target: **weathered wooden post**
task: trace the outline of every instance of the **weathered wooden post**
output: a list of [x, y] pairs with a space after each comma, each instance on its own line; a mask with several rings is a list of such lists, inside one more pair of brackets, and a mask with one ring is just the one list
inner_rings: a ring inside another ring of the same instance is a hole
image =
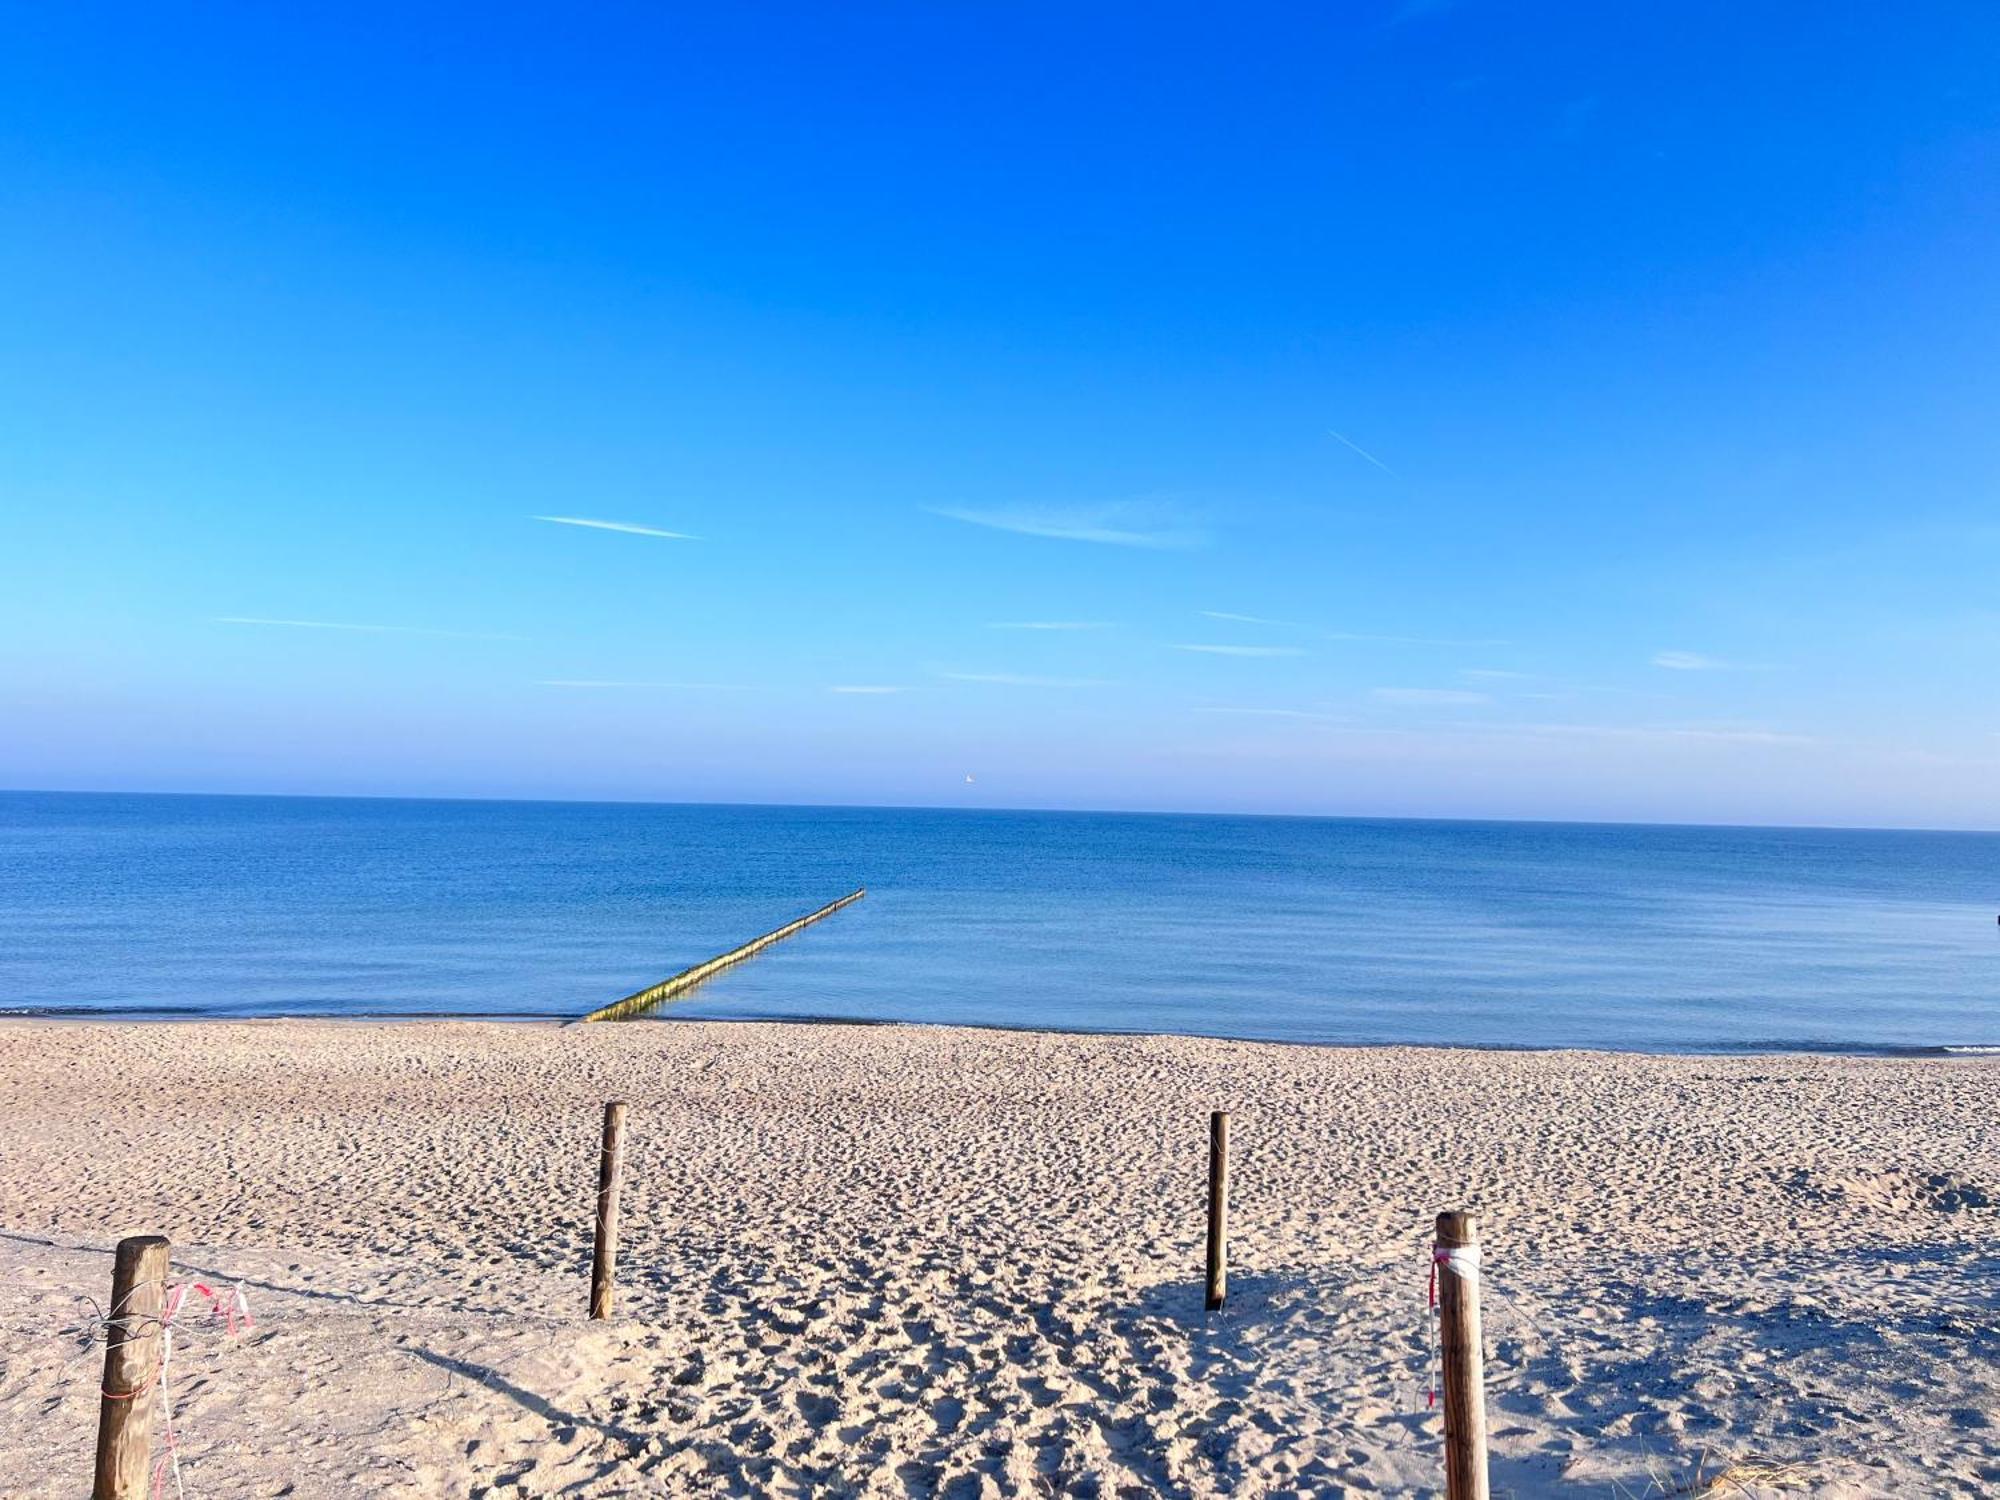
[[116, 1250], [111, 1298], [105, 1322], [106, 1342], [92, 1500], [148, 1500], [151, 1490], [153, 1416], [156, 1403], [153, 1394], [161, 1360], [165, 1285], [170, 1263], [170, 1242], [162, 1236], [141, 1236], [120, 1240]]
[[619, 1196], [622, 1171], [624, 1126], [627, 1106], [622, 1101], [605, 1104], [604, 1113], [589, 1316], [593, 1320], [607, 1320], [611, 1312], [619, 1222]]
[[1444, 1439], [1446, 1466], [1446, 1500], [1489, 1500], [1483, 1381], [1483, 1344], [1479, 1280], [1479, 1255], [1476, 1220], [1470, 1213], [1452, 1212], [1438, 1215], [1433, 1253], [1440, 1331]]
[[1222, 1308], [1227, 1296], [1227, 1216], [1229, 1181], [1228, 1148], [1230, 1114], [1214, 1110], [1211, 1114], [1205, 1307], [1211, 1311]]

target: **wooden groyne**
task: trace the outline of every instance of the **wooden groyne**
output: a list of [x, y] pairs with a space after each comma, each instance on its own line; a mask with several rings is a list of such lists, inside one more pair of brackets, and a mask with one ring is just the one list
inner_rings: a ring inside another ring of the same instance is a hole
[[744, 960], [861, 899], [867, 893], [863, 887], [813, 912], [723, 954], [684, 970], [661, 982], [579, 1017], [576, 1023], [626, 1020], [642, 1015], [664, 1002], [683, 995], [720, 971]]

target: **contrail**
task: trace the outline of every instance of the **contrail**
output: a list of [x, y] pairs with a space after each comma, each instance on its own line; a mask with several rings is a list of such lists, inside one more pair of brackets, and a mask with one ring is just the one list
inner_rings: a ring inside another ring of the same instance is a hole
[[1202, 610], [1198, 613], [1207, 618], [1237, 623], [1288, 628], [1296, 628], [1289, 622], [1246, 614], [1213, 610]]
[[565, 516], [547, 515], [536, 515], [530, 518], [544, 522], [658, 538], [691, 540], [698, 539], [688, 534], [632, 523]]
[[1329, 433], [1362, 458], [1385, 473], [1400, 479], [1400, 475], [1394, 470], [1359, 445], [1336, 430], [1328, 429]]

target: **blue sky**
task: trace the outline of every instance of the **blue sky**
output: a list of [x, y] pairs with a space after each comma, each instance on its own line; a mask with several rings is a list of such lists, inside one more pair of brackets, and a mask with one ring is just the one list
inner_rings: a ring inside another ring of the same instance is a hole
[[1975, 826], [2000, 824], [2000, 14], [1987, 4], [1585, 6], [1391, 0], [1320, 7], [949, 5], [495, 8], [5, 6], [0, 34], [0, 784], [49, 787], [901, 803]]

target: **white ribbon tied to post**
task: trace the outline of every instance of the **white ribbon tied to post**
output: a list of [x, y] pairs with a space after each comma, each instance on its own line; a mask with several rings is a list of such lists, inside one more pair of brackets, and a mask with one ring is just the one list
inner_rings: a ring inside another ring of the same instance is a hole
[[1454, 1247], [1434, 1243], [1428, 1295], [1430, 1344], [1430, 1379], [1426, 1408], [1434, 1408], [1437, 1402], [1439, 1379], [1439, 1354], [1436, 1321], [1438, 1314], [1438, 1275], [1441, 1268], [1456, 1276], [1469, 1287], [1477, 1287], [1479, 1274], [1479, 1248], [1475, 1245]]
[[1444, 1267], [1468, 1284], [1477, 1285], [1480, 1265], [1479, 1250], [1477, 1246], [1448, 1247], [1439, 1245], [1434, 1247], [1433, 1256], [1434, 1266]]

